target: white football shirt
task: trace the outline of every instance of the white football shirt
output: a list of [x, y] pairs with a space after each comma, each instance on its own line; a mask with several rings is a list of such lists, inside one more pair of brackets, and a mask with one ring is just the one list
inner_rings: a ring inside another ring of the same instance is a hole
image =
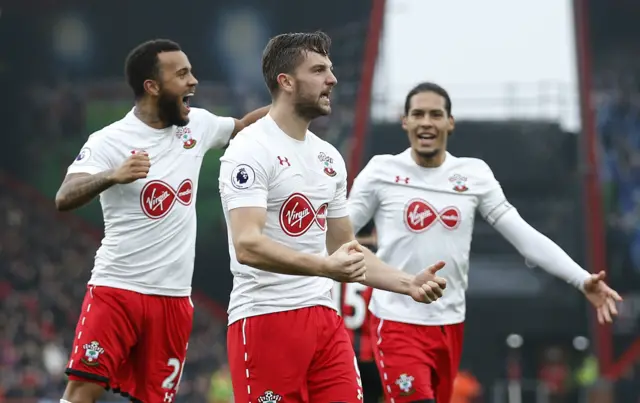
[[96, 254], [94, 266], [89, 284], [107, 286], [135, 291], [139, 293], [172, 296], [190, 296], [195, 253], [196, 227], [196, 213], [195, 202], [199, 175], [204, 154], [210, 149], [224, 147], [228, 142], [235, 125], [233, 118], [219, 117], [199, 108], [190, 108], [190, 123], [184, 127], [172, 127], [160, 130], [149, 127], [135, 116], [132, 110], [122, 119], [91, 135], [68, 170], [67, 174], [80, 173], [94, 174], [119, 167], [133, 153], [144, 151], [149, 154], [151, 166], [148, 177], [128, 184], [112, 186], [100, 195], [105, 227], [103, 240]]
[[236, 258], [229, 221], [229, 210], [246, 207], [258, 207], [266, 209], [267, 216], [263, 234], [288, 247], [304, 253], [326, 256], [326, 236], [327, 218], [338, 218], [347, 216], [346, 199], [346, 169], [342, 157], [334, 147], [308, 131], [303, 141], [296, 140], [285, 134], [271, 117], [267, 115], [241, 132], [230, 144], [221, 160], [220, 179], [220, 193], [229, 234], [230, 267], [234, 278], [229, 307], [229, 324], [246, 317], [319, 305], [333, 307], [331, 295], [333, 281], [327, 278], [278, 274], [239, 264]]
[[475, 214], [477, 210], [492, 225], [506, 212], [513, 208], [507, 201], [501, 187], [486, 162], [473, 158], [458, 158], [448, 153], [443, 164], [436, 168], [422, 168], [413, 161], [410, 148], [399, 155], [382, 155], [373, 157], [355, 180], [349, 196], [348, 209], [356, 233], [373, 218], [377, 233], [378, 251], [377, 256], [390, 265], [412, 274], [416, 274], [441, 259], [447, 265], [438, 273], [448, 281], [443, 297], [431, 304], [421, 304], [414, 301], [411, 297], [374, 289], [369, 309], [381, 319], [421, 325], [440, 325], [462, 323], [465, 318], [465, 293], [468, 283], [469, 255]]

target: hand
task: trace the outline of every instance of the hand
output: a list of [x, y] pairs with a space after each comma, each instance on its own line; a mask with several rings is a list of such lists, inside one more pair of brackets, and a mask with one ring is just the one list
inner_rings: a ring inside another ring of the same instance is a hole
[[111, 176], [112, 182], [119, 184], [127, 184], [139, 179], [146, 178], [149, 172], [150, 166], [150, 160], [147, 153], [137, 153], [132, 155], [123, 162], [121, 166], [116, 169]]
[[366, 270], [364, 254], [362, 252], [362, 247], [355, 239], [343, 245], [330, 256], [326, 258], [326, 264], [322, 271], [322, 276], [328, 277], [340, 282], [360, 282], [365, 280], [365, 274]]
[[596, 274], [593, 274], [584, 282], [583, 287], [584, 293], [586, 297], [596, 308], [598, 322], [601, 324], [610, 323], [613, 321], [613, 317], [618, 315], [616, 303], [623, 301], [619, 294], [604, 283], [605, 273], [606, 272], [602, 271]]
[[446, 281], [444, 278], [436, 276], [436, 273], [446, 265], [443, 261], [439, 261], [415, 276], [411, 283], [409, 294], [415, 301], [428, 304], [437, 300], [443, 295], [443, 291], [446, 287]]

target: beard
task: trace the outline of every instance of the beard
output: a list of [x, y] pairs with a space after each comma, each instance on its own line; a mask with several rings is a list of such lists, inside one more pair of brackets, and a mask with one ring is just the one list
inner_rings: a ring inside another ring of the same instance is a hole
[[320, 100], [319, 97], [313, 96], [303, 90], [299, 90], [296, 95], [296, 99], [294, 105], [294, 109], [297, 115], [309, 121], [313, 120], [319, 117], [329, 115], [331, 112], [331, 107], [324, 108], [319, 104]]
[[182, 116], [181, 111], [181, 97], [175, 96], [163, 91], [162, 90], [158, 100], [158, 110], [159, 118], [171, 126], [185, 126], [189, 123], [189, 119]]

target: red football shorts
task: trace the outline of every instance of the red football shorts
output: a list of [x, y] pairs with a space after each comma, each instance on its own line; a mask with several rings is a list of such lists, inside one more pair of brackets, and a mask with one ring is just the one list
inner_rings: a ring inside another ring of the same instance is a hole
[[383, 320], [372, 315], [371, 326], [374, 351], [387, 402], [399, 403], [433, 399], [438, 403], [450, 403], [453, 386], [459, 367], [462, 351], [464, 323], [441, 326], [423, 326]]
[[290, 403], [298, 402], [327, 403], [334, 402], [361, 403], [362, 395], [361, 382], [354, 352], [342, 320], [335, 310], [320, 306], [305, 308], [251, 317], [234, 322], [228, 327], [228, 356], [236, 403], [274, 402], [279, 401]]
[[142, 294], [126, 290], [100, 286], [89, 286], [85, 296], [76, 330], [76, 335], [66, 373], [70, 380], [93, 382], [142, 402], [154, 402], [173, 401], [178, 388], [186, 355], [187, 345], [192, 328], [193, 306], [189, 297], [171, 297]]

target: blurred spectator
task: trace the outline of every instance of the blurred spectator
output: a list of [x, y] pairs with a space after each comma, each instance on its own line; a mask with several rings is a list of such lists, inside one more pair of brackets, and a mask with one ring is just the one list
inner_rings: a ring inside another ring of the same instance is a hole
[[228, 365], [225, 364], [214, 373], [211, 378], [211, 382], [208, 395], [208, 403], [224, 403], [233, 401], [233, 391], [230, 371]]
[[539, 373], [539, 378], [546, 387], [549, 392], [550, 398], [550, 402], [563, 402], [569, 390], [571, 377], [571, 371], [566, 359], [564, 351], [559, 347], [552, 346], [546, 349], [543, 354], [543, 359]]

